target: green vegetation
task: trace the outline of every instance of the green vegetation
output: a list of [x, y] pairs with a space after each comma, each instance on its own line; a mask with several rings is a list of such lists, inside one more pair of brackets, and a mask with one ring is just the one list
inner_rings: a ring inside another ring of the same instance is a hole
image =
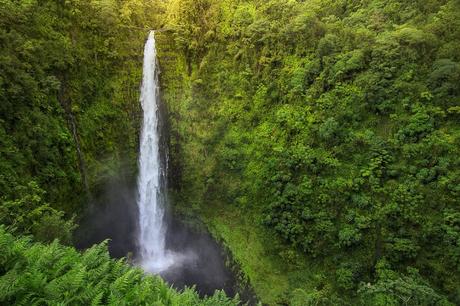
[[122, 1], [77, 0], [55, 1], [30, 0], [26, 1], [0, 0], [0, 222], [16, 235], [31, 235], [35, 241], [52, 242], [49, 246], [31, 242], [31, 238], [14, 238], [0, 226], [0, 305], [238, 305], [237, 300], [228, 300], [223, 292], [218, 292], [212, 297], [201, 300], [192, 288], [178, 293], [156, 277], [145, 276], [141, 270], [129, 267], [123, 260], [110, 260], [105, 243], [94, 247], [81, 254], [72, 248], [59, 245], [55, 238], [61, 243], [71, 244], [75, 223], [91, 198], [97, 198], [104, 183], [110, 178], [124, 176], [128, 181], [135, 179], [138, 133], [140, 124], [139, 85], [141, 80], [143, 47], [148, 30], [159, 24], [158, 15], [163, 12], [159, 1], [126, 0]]
[[[169, 112], [172, 193], [178, 213], [203, 219], [213, 234], [225, 243], [261, 301], [270, 305], [460, 305], [460, 23], [460, 2], [456, 0], [243, 0], [111, 0], [29, 1], [0, 0], [0, 221], [15, 235], [30, 235], [35, 241], [70, 243], [75, 223], [91, 197], [97, 197], [106, 181], [120, 175], [131, 181], [136, 175], [136, 154], [140, 116], [138, 93], [141, 76], [143, 46], [148, 29], [164, 28], [157, 33], [163, 97]], [[76, 303], [123, 301], [127, 304], [156, 300], [163, 304], [230, 303], [220, 293], [209, 300], [199, 300], [190, 289], [178, 295], [156, 278], [144, 277], [139, 271], [110, 260], [102, 245], [82, 254], [54, 243], [48, 246], [13, 237], [2, 229], [1, 233], [0, 303], [58, 303], [80, 298]]]
[[[156, 12], [161, 13], [154, 1], [22, 1], [0, 0], [0, 149], [0, 183], [1, 223], [14, 226], [21, 233], [33, 233], [44, 230], [31, 228], [32, 223], [48, 224], [50, 219], [63, 224], [73, 215], [81, 212], [91, 196], [97, 197], [100, 187], [107, 179], [116, 175], [132, 179], [136, 171], [136, 157], [140, 108], [138, 101], [138, 90], [142, 72], [142, 53], [147, 29], [158, 23]], [[63, 238], [59, 232], [57, 237], [67, 241], [70, 234], [66, 232]], [[47, 241], [52, 241], [54, 237], [43, 237]]]
[[426, 305], [460, 303], [459, 227], [460, 139], [459, 113], [460, 89], [460, 5], [458, 1], [343, 0], [339, 1], [272, 1], [176, 0], [167, 7], [167, 32], [161, 33], [160, 53], [164, 98], [170, 110], [173, 177], [177, 209], [184, 214], [200, 214], [218, 238], [222, 238], [236, 258], [261, 300], [266, 303], [305, 304]]
[[4, 228], [0, 226], [0, 248], [2, 252], [0, 256], [0, 304], [5, 305], [65, 305], [175, 305], [179, 306], [190, 305], [239, 305], [237, 299], [231, 300], [227, 298], [223, 292], [218, 291], [211, 297], [200, 299], [197, 293], [192, 289], [185, 289], [181, 294], [172, 289], [157, 276], [147, 276], [138, 268], [131, 268], [122, 260], [111, 260], [107, 251], [106, 243], [94, 246], [81, 254], [71, 247], [64, 247], [55, 242], [47, 246], [37, 243], [31, 243], [30, 239], [26, 238], [17, 239], [5, 232]]

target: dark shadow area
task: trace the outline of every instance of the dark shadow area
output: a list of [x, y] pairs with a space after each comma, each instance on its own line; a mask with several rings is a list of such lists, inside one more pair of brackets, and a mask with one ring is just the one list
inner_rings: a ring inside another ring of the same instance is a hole
[[214, 240], [210, 234], [202, 231], [193, 230], [178, 220], [173, 220], [169, 221], [166, 239], [166, 248], [176, 253], [182, 254], [183, 258], [175, 265], [166, 271], [162, 273], [162, 277], [176, 288], [181, 289], [188, 286], [196, 285], [196, 290], [202, 295], [212, 295], [215, 290], [224, 290], [228, 296], [235, 296], [237, 283], [234, 275], [226, 265], [226, 255], [218, 243]]
[[110, 255], [115, 258], [125, 257], [130, 252], [134, 254], [136, 249], [136, 241], [138, 210], [136, 203], [136, 191], [135, 187], [128, 187], [127, 183], [113, 181], [106, 184], [102, 193], [90, 206], [82, 219], [74, 236], [75, 246], [79, 249], [86, 249], [97, 243], [110, 239], [108, 246]]
[[[194, 286], [201, 296], [212, 295], [215, 290], [224, 290], [228, 296], [233, 296], [238, 292], [242, 292], [238, 288], [238, 283], [234, 273], [227, 266], [227, 261], [231, 261], [223, 248], [206, 231], [194, 229], [175, 218], [168, 218], [166, 245], [168, 250], [178, 254], [178, 262], [160, 276], [177, 289]], [[137, 247], [136, 243], [138, 211], [136, 201], [136, 189], [120, 182], [110, 182], [104, 187], [104, 191], [87, 212], [82, 220], [75, 234], [75, 245], [78, 249], [83, 250], [103, 241], [109, 239], [109, 251], [111, 256], [115, 258], [127, 257], [130, 252], [135, 259]], [[255, 301], [254, 296], [250, 291], [245, 290], [240, 294], [243, 301]]]

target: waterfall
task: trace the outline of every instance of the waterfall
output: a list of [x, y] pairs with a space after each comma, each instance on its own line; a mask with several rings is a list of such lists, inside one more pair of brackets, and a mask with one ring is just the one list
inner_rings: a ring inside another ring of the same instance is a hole
[[139, 228], [139, 234], [138, 241], [139, 247], [140, 263], [146, 272], [159, 273], [165, 270], [174, 263], [174, 255], [165, 249], [165, 230], [164, 215], [166, 200], [165, 194], [166, 188], [166, 153], [161, 141], [161, 114], [159, 106], [159, 94], [158, 65], [156, 55], [155, 38], [153, 30], [149, 35], [144, 51], [143, 76], [140, 101], [143, 109], [143, 121], [140, 142], [138, 188]]

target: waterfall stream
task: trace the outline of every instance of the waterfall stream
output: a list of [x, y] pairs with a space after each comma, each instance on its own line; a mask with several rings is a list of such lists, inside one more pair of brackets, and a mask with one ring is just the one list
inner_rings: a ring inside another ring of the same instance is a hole
[[161, 139], [161, 114], [159, 104], [159, 92], [158, 69], [154, 31], [149, 34], [144, 51], [143, 76], [140, 99], [143, 111], [143, 124], [141, 132], [139, 162], [138, 189], [139, 227], [139, 235], [138, 239], [140, 260], [144, 270], [154, 273], [160, 273], [172, 265], [176, 256], [166, 250], [165, 245], [166, 226], [164, 220], [164, 214], [166, 202], [166, 180], [167, 158]]
[[139, 168], [137, 186], [132, 186], [122, 179], [107, 182], [103, 192], [92, 210], [86, 214], [77, 232], [77, 247], [82, 250], [109, 238], [109, 252], [115, 258], [123, 257], [130, 253], [134, 254], [136, 263], [147, 273], [159, 274], [162, 278], [176, 288], [181, 289], [187, 286], [196, 286], [196, 290], [202, 295], [212, 295], [215, 290], [223, 289], [230, 296], [236, 295], [236, 279], [232, 272], [226, 265], [229, 259], [225, 251], [204, 228], [192, 227], [184, 222], [177, 216], [171, 215], [166, 218], [167, 198], [167, 143], [164, 131], [166, 114], [163, 110], [160, 99], [159, 69], [155, 44], [155, 34], [151, 32], [145, 45], [144, 53], [143, 76], [140, 100], [143, 111], [143, 121], [140, 133]]

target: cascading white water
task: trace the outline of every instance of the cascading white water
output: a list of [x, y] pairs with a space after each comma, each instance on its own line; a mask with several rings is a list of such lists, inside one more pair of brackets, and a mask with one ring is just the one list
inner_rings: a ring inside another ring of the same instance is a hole
[[159, 91], [158, 72], [154, 31], [149, 34], [144, 51], [143, 76], [141, 91], [141, 101], [143, 112], [143, 122], [140, 143], [138, 188], [139, 228], [139, 246], [141, 264], [146, 271], [154, 273], [160, 273], [174, 263], [174, 255], [165, 249], [165, 226], [164, 222], [166, 170], [165, 160], [160, 139], [161, 128], [159, 102]]

